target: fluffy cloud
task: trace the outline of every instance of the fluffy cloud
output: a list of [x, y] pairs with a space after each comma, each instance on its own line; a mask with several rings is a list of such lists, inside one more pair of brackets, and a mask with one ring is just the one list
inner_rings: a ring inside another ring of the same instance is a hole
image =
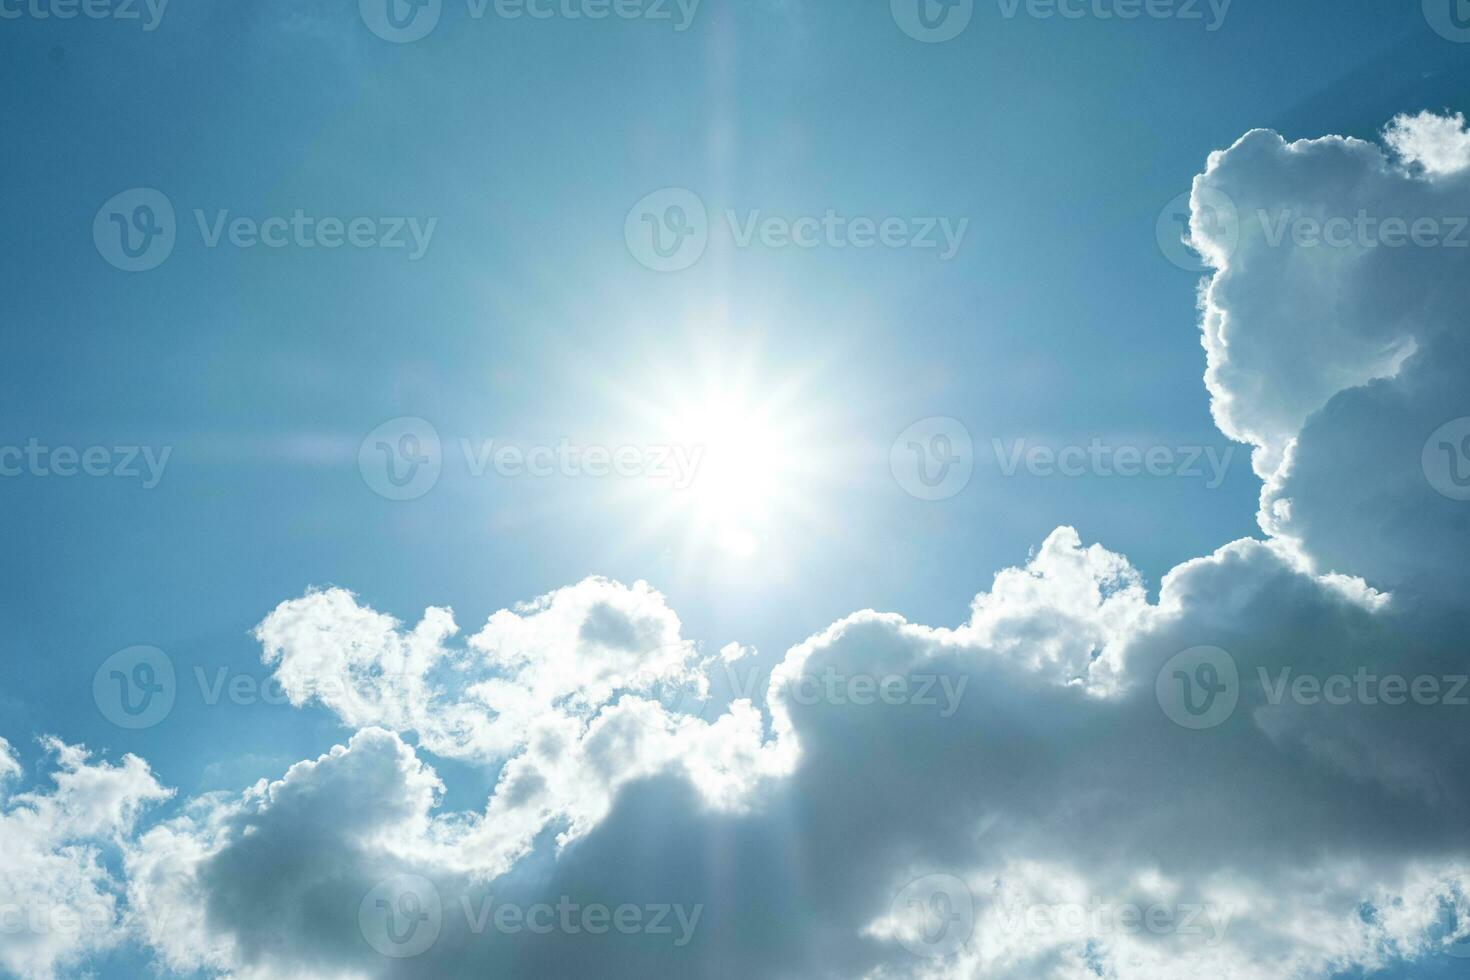
[[359, 605], [345, 589], [319, 590], [280, 605], [255, 629], [266, 656], [293, 705], [319, 701], [352, 727], [374, 724], [417, 733], [427, 748], [440, 755], [494, 762], [525, 748], [538, 721], [551, 711], [587, 719], [621, 692], [645, 694], [704, 683], [693, 645], [679, 638], [680, 623], [659, 594], [641, 582], [630, 588], [594, 577], [511, 610], [498, 611], [468, 643], [469, 650], [453, 650], [445, 643], [458, 632], [451, 609], [430, 608], [412, 631], [404, 632], [397, 620]]
[[[1222, 431], [1256, 445], [1255, 466], [1265, 482], [1260, 518], [1263, 529], [1276, 538], [1294, 541], [1321, 566], [1363, 577], [1378, 588], [1400, 591], [1408, 602], [1459, 596], [1466, 582], [1463, 544], [1470, 535], [1470, 509], [1437, 491], [1425, 466], [1451, 467], [1427, 442], [1440, 427], [1470, 414], [1464, 391], [1470, 348], [1464, 313], [1470, 306], [1470, 229], [1470, 139], [1461, 116], [1398, 116], [1385, 137], [1401, 158], [1396, 160], [1374, 144], [1335, 136], [1289, 144], [1273, 132], [1255, 131], [1210, 158], [1208, 170], [1195, 180], [1192, 236], [1219, 267], [1203, 293], [1207, 380]], [[1236, 221], [1217, 220], [1221, 204], [1233, 211]]]
[[124, 843], [142, 809], [172, 795], [157, 783], [143, 760], [127, 755], [120, 764], [92, 763], [86, 749], [46, 738], [43, 745], [54, 761], [50, 788], [7, 795], [5, 782], [22, 774], [10, 745], [0, 738], [0, 969], [25, 980], [43, 980], [78, 965], [90, 956], [111, 949], [126, 938], [129, 925], [119, 898], [120, 886], [103, 859]]
[[[1404, 649], [1417, 625], [1363, 590], [1305, 571], [1290, 547], [1242, 541], [1174, 570], [1153, 606], [1130, 594], [1136, 575], [1123, 560], [1061, 529], [1024, 568], [1004, 571], [960, 629], [936, 629], [865, 611], [794, 647], [772, 680], [768, 739], [746, 703], [708, 724], [634, 695], [617, 699], [585, 726], [565, 729], [555, 752], [512, 759], [484, 815], [434, 815], [435, 780], [398, 736], [375, 728], [283, 779], [145, 836], [136, 865], [191, 855], [184, 907], [208, 910], [199, 935], [230, 937], [229, 966], [266, 976], [471, 974], [643, 976], [654, 970], [694, 976], [900, 976], [1077, 977], [1096, 969], [1121, 977], [1329, 975], [1349, 965], [1374, 966], [1440, 952], [1467, 915], [1470, 801], [1457, 774], [1467, 746], [1460, 714], [1443, 706], [1307, 705], [1273, 698], [1259, 671], [1326, 674], [1357, 663], [1376, 673], [1447, 670], [1453, 649]], [[1235, 713], [1208, 732], [1183, 729], [1161, 711], [1153, 682], [1176, 652], [1207, 642], [1230, 650], [1243, 680]], [[559, 927], [550, 937], [486, 926], [501, 905], [522, 909], [563, 904], [699, 909], [690, 941], [646, 934], [596, 936]], [[404, 876], [427, 883], [438, 910], [434, 945], [402, 961], [369, 948], [358, 904], [383, 882]], [[549, 821], [558, 834], [493, 865], [470, 861], [527, 800], [549, 791], [542, 783], [573, 772], [575, 792], [602, 800], [593, 819]], [[907, 883], [941, 872], [963, 883], [968, 943], [930, 959], [931, 907], [901, 901]], [[1108, 686], [1090, 685], [1014, 641], [1020, 631], [1045, 639], [1068, 624], [1114, 662]], [[732, 741], [714, 735], [746, 714], [748, 749], [723, 761], [748, 777], [727, 794], [703, 792], [689, 761]], [[942, 697], [921, 694], [924, 678], [950, 679], [964, 695], [947, 715]], [[639, 743], [681, 725], [674, 752], [648, 754]], [[872, 693], [884, 679], [903, 680], [905, 697], [886, 700]], [[1147, 929], [1125, 909], [1154, 909]], [[1126, 616], [1107, 608], [1112, 596], [1129, 605]]]
[[[705, 656], [655, 590], [592, 579], [496, 614], [462, 644], [451, 611], [431, 608], [411, 629], [338, 589], [286, 600], [257, 627], [265, 659], [296, 705], [322, 704], [353, 732], [342, 746], [242, 793], [192, 800], [182, 814], [125, 843], [129, 904], [154, 911], [142, 935], [164, 968], [248, 977], [597, 976], [960, 978], [1321, 978], [1461, 952], [1470, 944], [1470, 736], [1463, 596], [1470, 504], [1438, 490], [1423, 449], [1438, 426], [1469, 413], [1466, 248], [1385, 244], [1385, 220], [1453, 219], [1468, 196], [1464, 120], [1422, 115], [1394, 120], [1380, 145], [1337, 137], [1294, 143], [1262, 130], [1213, 155], [1194, 187], [1193, 239], [1216, 268], [1200, 295], [1208, 386], [1221, 430], [1255, 447], [1265, 539], [1236, 541], [1170, 571], [1153, 603], [1127, 559], [1058, 528], [1023, 566], [1001, 571], [962, 624], [937, 628], [866, 610], [791, 647], [760, 700], [739, 700], [707, 718], [684, 711], [682, 693], [704, 694], [710, 667], [755, 659], [739, 645]], [[432, 757], [491, 767], [497, 783], [483, 810], [445, 813]], [[101, 833], [129, 822], [137, 802], [92, 788], [64, 833]], [[1348, 218], [1351, 238], [1327, 245], [1294, 234], [1299, 219]]]
[[1385, 132], [1385, 142], [1409, 164], [1419, 164], [1428, 173], [1434, 175], [1452, 174], [1470, 166], [1470, 139], [1463, 114], [1440, 116], [1426, 111], [1413, 116], [1400, 115], [1390, 123]]
[[980, 594], [974, 602], [971, 621], [962, 631], [969, 642], [1016, 657], [1034, 670], [1046, 670], [1063, 682], [1072, 681], [1107, 687], [1117, 678], [1119, 645], [1130, 636], [1149, 610], [1141, 579], [1124, 558], [1096, 544], [1083, 548], [1075, 529], [1061, 528], [1051, 534], [1025, 569], [1008, 569], [998, 574], [990, 592]]
[[362, 605], [344, 590], [317, 591], [280, 605], [255, 630], [278, 680], [295, 705], [318, 700], [353, 728], [371, 724], [418, 736], [424, 748], [440, 756], [501, 765], [499, 782], [483, 816], [464, 821], [454, 863], [481, 874], [501, 873], [523, 854], [541, 831], [553, 826], [569, 840], [600, 820], [621, 785], [675, 766], [715, 805], [738, 806], [751, 784], [779, 763], [763, 743], [761, 716], [749, 703], [737, 704], [712, 723], [665, 709], [691, 695], [696, 700], [708, 692], [707, 663], [680, 634], [680, 622], [658, 593], [642, 582], [629, 587], [594, 577], [494, 616], [460, 648], [448, 644], [458, 631], [449, 609], [430, 609], [412, 630]]

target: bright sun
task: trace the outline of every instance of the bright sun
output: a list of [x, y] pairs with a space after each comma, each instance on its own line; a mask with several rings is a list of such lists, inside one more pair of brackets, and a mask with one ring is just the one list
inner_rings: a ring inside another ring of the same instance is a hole
[[674, 505], [685, 510], [691, 532], [737, 557], [751, 557], [774, 530], [773, 523], [792, 503], [786, 496], [796, 491], [797, 470], [793, 447], [787, 444], [788, 430], [770, 406], [750, 405], [737, 394], [713, 390], [695, 402], [671, 406], [669, 431], [676, 444], [687, 447], [698, 462], [691, 485], [674, 493]]
[[635, 533], [669, 543], [693, 564], [718, 556], [726, 560], [774, 559], [791, 553], [797, 541], [818, 519], [813, 503], [822, 470], [813, 452], [816, 422], [802, 399], [803, 386], [797, 379], [773, 380], [750, 361], [709, 357], [694, 365], [684, 364], [655, 372], [655, 385], [619, 395], [629, 408], [634, 428], [646, 434], [650, 445], [669, 446], [690, 462], [690, 479], [641, 485], [638, 492], [640, 518]]

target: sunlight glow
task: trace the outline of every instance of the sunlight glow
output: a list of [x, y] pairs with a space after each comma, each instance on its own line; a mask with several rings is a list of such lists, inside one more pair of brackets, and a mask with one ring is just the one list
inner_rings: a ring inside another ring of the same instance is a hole
[[628, 529], [631, 537], [664, 542], [680, 568], [733, 569], [759, 562], [768, 576], [781, 577], [798, 549], [826, 522], [820, 503], [836, 472], [830, 458], [830, 420], [820, 413], [810, 376], [776, 371], [753, 351], [735, 353], [710, 346], [669, 361], [667, 351], [649, 358], [638, 384], [625, 380], [613, 393], [627, 415], [619, 430], [637, 432], [647, 445], [677, 447], [697, 462], [687, 484], [641, 482], [628, 487], [638, 523]]
[[691, 486], [674, 492], [674, 506], [683, 510], [693, 532], [712, 541], [732, 557], [754, 557], [783, 505], [783, 495], [793, 491], [796, 474], [795, 447], [787, 444], [788, 428], [770, 405], [751, 405], [738, 393], [716, 390], [702, 393], [697, 400], [669, 405], [667, 424], [669, 434], [677, 444], [692, 447], [700, 460]]

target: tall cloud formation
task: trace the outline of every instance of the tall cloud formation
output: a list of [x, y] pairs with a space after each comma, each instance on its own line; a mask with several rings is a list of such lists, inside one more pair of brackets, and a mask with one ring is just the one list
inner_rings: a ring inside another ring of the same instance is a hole
[[[852, 978], [1312, 978], [1466, 953], [1470, 938], [1470, 716], [1464, 592], [1470, 525], [1456, 420], [1470, 415], [1469, 250], [1447, 241], [1470, 202], [1470, 138], [1460, 117], [1399, 117], [1379, 145], [1337, 137], [1294, 143], [1262, 130], [1213, 155], [1194, 187], [1191, 237], [1215, 269], [1200, 291], [1210, 394], [1221, 431], [1254, 445], [1265, 539], [1237, 541], [1171, 570], [1152, 604], [1127, 559], [1060, 527], [1022, 567], [1002, 571], [957, 628], [934, 628], [865, 610], [792, 647], [761, 697], [698, 713], [715, 658], [701, 655], [657, 591], [593, 578], [494, 617], [461, 645], [451, 611], [433, 608], [409, 629], [339, 589], [282, 602], [257, 628], [265, 659], [295, 704], [322, 704], [354, 731], [344, 744], [236, 797], [208, 796], [125, 843], [124, 875], [137, 938], [165, 968], [246, 978], [511, 976]], [[431, 756], [493, 766], [499, 780], [483, 812], [446, 813]], [[3, 965], [36, 977], [64, 961], [48, 953]]]

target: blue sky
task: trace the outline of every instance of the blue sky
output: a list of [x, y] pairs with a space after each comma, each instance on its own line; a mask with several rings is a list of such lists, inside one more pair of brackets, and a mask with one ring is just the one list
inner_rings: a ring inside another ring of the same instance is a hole
[[[426, 38], [402, 45], [375, 37], [351, 2], [169, 3], [158, 21], [43, 17], [9, 0], [18, 16], [0, 21], [0, 125], [10, 160], [4, 190], [0, 446], [168, 448], [159, 479], [22, 474], [2, 478], [6, 683], [0, 691], [0, 733], [24, 765], [21, 787], [46, 786], [45, 734], [114, 760], [134, 752], [174, 794], [146, 817], [147, 827], [205, 792], [238, 792], [347, 741], [358, 727], [322, 705], [208, 703], [197, 678], [271, 677], [253, 630], [281, 603], [335, 585], [412, 628], [428, 606], [449, 607], [468, 636], [493, 613], [595, 576], [654, 587], [704, 655], [738, 642], [767, 670], [794, 645], [859, 609], [899, 613], [911, 622], [958, 628], [999, 569], [1025, 564], [1058, 525], [1127, 558], [1152, 602], [1167, 571], [1239, 538], [1262, 538], [1251, 450], [1212, 421], [1196, 297], [1201, 275], [1172, 264], [1155, 231], [1160, 215], [1219, 151], [1257, 127], [1293, 140], [1334, 134], [1372, 142], [1395, 114], [1465, 108], [1470, 49], [1436, 33], [1418, 4], [1232, 3], [1215, 31], [1203, 20], [1006, 17], [999, 3], [978, 0], [969, 28], [945, 44], [906, 37], [884, 2], [703, 0], [685, 31], [658, 19], [475, 18], [453, 1]], [[682, 495], [635, 478], [472, 474], [459, 440], [530, 446], [718, 443], [732, 417], [743, 484]], [[829, 212], [916, 225], [968, 221], [958, 249], [739, 246], [722, 216], [819, 216]], [[291, 217], [304, 215], [430, 229], [417, 259], [412, 248], [209, 246], [197, 219]], [[178, 672], [178, 699], [166, 720], [142, 731], [117, 728], [91, 698], [94, 674], [110, 655], [137, 644], [165, 650]], [[716, 227], [703, 257], [679, 272], [647, 269], [624, 237], [630, 208], [663, 187], [693, 190]], [[174, 250], [152, 271], [128, 272], [111, 265], [92, 234], [107, 201], [136, 187], [157, 189], [176, 211]], [[425, 419], [442, 441], [442, 476], [416, 500], [386, 500], [358, 464], [365, 439], [385, 421]], [[1006, 475], [994, 447], [1159, 447], [1200, 462], [1200, 475]], [[957, 418], [973, 444], [973, 476], [944, 500], [919, 500], [890, 469], [895, 440], [914, 422]], [[483, 811], [505, 761], [424, 752], [445, 783], [444, 810]], [[153, 957], [131, 942], [58, 974], [128, 976]], [[1325, 566], [1387, 591], [1389, 581], [1324, 546]], [[1232, 453], [1215, 486], [1206, 461]], [[1399, 977], [1452, 969], [1435, 959]]]

